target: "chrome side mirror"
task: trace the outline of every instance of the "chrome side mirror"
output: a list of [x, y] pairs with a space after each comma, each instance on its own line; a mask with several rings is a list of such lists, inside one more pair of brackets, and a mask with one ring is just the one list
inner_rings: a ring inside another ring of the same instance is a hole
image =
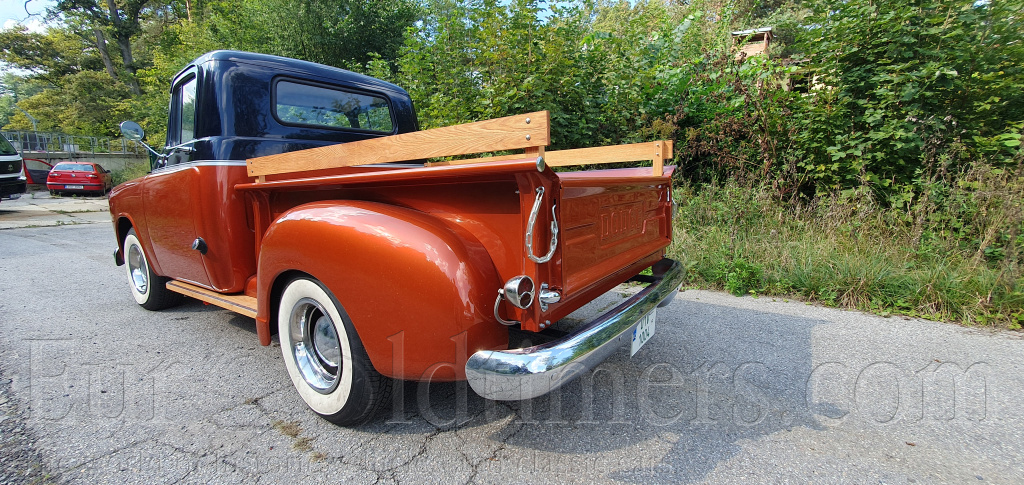
[[133, 121], [124, 121], [119, 125], [122, 135], [127, 139], [141, 144], [150, 152], [157, 157], [161, 156], [155, 150], [143, 141], [142, 141], [145, 135], [144, 129], [137, 123]]
[[122, 134], [126, 139], [138, 142], [142, 141], [145, 135], [144, 129], [137, 123], [133, 121], [124, 121], [119, 126]]

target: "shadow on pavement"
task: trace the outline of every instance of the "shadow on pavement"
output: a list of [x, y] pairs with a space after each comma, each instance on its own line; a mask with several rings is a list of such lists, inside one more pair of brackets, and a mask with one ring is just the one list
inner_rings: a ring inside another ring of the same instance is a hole
[[[388, 433], [423, 432], [419, 426], [401, 426], [403, 413], [407, 423], [424, 419], [440, 429], [463, 429], [503, 423], [489, 438], [519, 450], [494, 457], [495, 471], [508, 466], [523, 474], [535, 471], [603, 476], [614, 480], [638, 483], [697, 481], [740, 450], [736, 442], [798, 427], [820, 428], [807, 403], [807, 382], [812, 372], [811, 331], [823, 321], [687, 301], [673, 303], [671, 316], [661, 317], [655, 338], [631, 359], [626, 348], [594, 370], [553, 393], [528, 401], [497, 403], [478, 397], [465, 383], [405, 384], [401, 410], [377, 419], [395, 425]], [[729, 325], [707, 325], [711, 322], [733, 322]], [[552, 457], [568, 456], [563, 464]], [[835, 407], [825, 413], [844, 413]]]

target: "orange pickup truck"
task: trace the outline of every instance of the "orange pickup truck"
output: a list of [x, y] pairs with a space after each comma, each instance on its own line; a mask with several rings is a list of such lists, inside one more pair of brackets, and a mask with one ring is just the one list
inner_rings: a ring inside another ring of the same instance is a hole
[[[116, 264], [125, 266], [131, 294], [145, 309], [158, 310], [180, 303], [183, 294], [254, 318], [260, 344], [269, 345], [276, 332], [290, 379], [308, 407], [325, 418], [344, 425], [364, 422], [387, 403], [394, 380], [468, 381], [475, 393], [494, 400], [528, 399], [553, 391], [629, 344], [634, 352], [653, 335], [657, 307], [668, 304], [682, 283], [680, 264], [663, 256], [671, 238], [672, 201], [669, 141], [546, 152], [551, 137], [548, 113], [539, 112], [436, 129], [419, 131], [409, 94], [397, 86], [351, 72], [297, 60], [242, 52], [214, 51], [195, 60], [173, 79], [167, 141], [148, 175], [115, 187], [109, 201], [117, 241]], [[648, 286], [605, 314], [565, 332], [552, 329], [552, 324], [615, 286], [633, 278]], [[649, 160], [651, 167], [555, 172], [551, 167]], [[545, 343], [518, 349], [509, 337], [513, 330]], [[143, 139], [142, 127], [127, 121], [121, 127], [127, 138]]]

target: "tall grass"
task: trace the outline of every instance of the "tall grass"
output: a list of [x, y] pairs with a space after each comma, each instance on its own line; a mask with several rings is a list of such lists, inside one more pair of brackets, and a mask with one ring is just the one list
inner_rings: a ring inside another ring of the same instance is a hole
[[873, 191], [865, 187], [798, 202], [781, 200], [771, 187], [728, 183], [699, 186], [684, 183], [675, 190], [680, 209], [675, 220], [674, 242], [669, 251], [687, 267], [689, 286], [724, 289], [736, 294], [792, 296], [832, 306], [852, 308], [882, 314], [897, 314], [1016, 329], [1024, 323], [1024, 272], [1022, 268], [1024, 181], [1020, 169], [1012, 171], [982, 165], [960, 174], [934, 176], [903, 192], [897, 190], [885, 202], [876, 200]]

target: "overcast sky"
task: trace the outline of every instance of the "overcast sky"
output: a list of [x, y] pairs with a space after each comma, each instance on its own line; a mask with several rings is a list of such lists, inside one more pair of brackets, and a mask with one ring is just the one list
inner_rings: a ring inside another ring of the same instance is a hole
[[[55, 2], [51, 0], [13, 0], [0, 0], [0, 25], [4, 28], [9, 28], [19, 22], [23, 23], [33, 30], [41, 30], [42, 26], [42, 17], [45, 13], [46, 8], [52, 6]], [[26, 5], [29, 13], [38, 15], [31, 17], [26, 12]]]

